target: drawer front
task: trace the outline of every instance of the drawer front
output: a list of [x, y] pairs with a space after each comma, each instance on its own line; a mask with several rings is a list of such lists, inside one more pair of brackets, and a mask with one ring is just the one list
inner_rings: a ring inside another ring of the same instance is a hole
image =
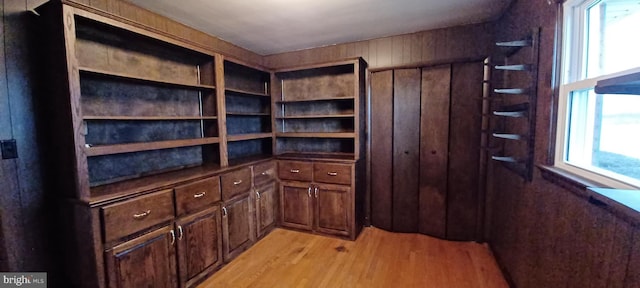
[[308, 162], [292, 161], [279, 161], [278, 170], [278, 174], [280, 179], [285, 180], [304, 181], [308, 182], [312, 181], [312, 163]]
[[254, 186], [258, 186], [273, 180], [277, 178], [277, 172], [276, 168], [277, 164], [274, 160], [269, 162], [260, 164], [254, 166], [253, 171]]
[[249, 191], [251, 187], [251, 169], [248, 167], [242, 169], [227, 173], [221, 176], [222, 195], [223, 200], [227, 200], [232, 198], [235, 196]]
[[347, 185], [351, 185], [352, 175], [352, 165], [345, 164], [325, 163], [314, 163], [314, 181], [324, 183], [342, 184]]
[[204, 179], [181, 186], [175, 188], [176, 204], [177, 215], [181, 216], [201, 210], [207, 207], [211, 207], [213, 203], [217, 202], [221, 200], [220, 183], [220, 178], [216, 176], [210, 178]]
[[103, 207], [102, 211], [104, 223], [105, 241], [107, 242], [121, 238], [157, 224], [174, 219], [173, 190], [162, 191], [142, 196], [129, 200]]

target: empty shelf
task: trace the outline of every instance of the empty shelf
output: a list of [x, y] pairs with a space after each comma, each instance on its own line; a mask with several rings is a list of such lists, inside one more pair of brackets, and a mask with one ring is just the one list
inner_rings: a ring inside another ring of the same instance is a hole
[[498, 70], [502, 70], [519, 71], [526, 71], [530, 70], [530, 65], [526, 64], [522, 64], [518, 65], [496, 65], [494, 68]]
[[492, 133], [493, 137], [505, 139], [514, 140], [524, 140], [525, 138], [524, 136], [519, 134], [501, 133]]
[[494, 89], [494, 92], [500, 94], [511, 94], [515, 95], [520, 94], [526, 94], [528, 93], [528, 89], [520, 88], [502, 88], [500, 89]]
[[532, 44], [532, 40], [528, 39], [524, 40], [508, 41], [500, 42], [496, 42], [495, 46], [506, 47], [524, 47], [531, 46]]
[[492, 156], [491, 158], [494, 160], [503, 162], [516, 163], [520, 163], [521, 161], [513, 157], [497, 156]]

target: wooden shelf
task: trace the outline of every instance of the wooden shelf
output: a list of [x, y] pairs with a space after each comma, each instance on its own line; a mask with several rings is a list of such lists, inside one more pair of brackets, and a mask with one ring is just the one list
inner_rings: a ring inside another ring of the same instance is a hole
[[310, 99], [290, 100], [277, 100], [276, 103], [286, 104], [287, 103], [293, 103], [310, 102], [329, 101], [351, 100], [352, 100], [356, 99], [353, 97], [335, 97], [331, 98], [318, 98]]
[[300, 159], [309, 160], [324, 160], [322, 161], [331, 160], [336, 160], [348, 162], [353, 162], [356, 160], [353, 153], [296, 153], [288, 152], [286, 153], [280, 154], [276, 156], [278, 159], [295, 160], [302, 160]]
[[289, 116], [282, 116], [274, 117], [277, 119], [317, 119], [338, 118], [353, 118], [356, 116], [353, 114], [328, 114], [326, 115], [309, 115]]
[[236, 93], [245, 95], [250, 96], [267, 97], [271, 97], [269, 94], [256, 92], [243, 90], [239, 89], [229, 88], [225, 88], [226, 91]]
[[126, 74], [122, 73], [117, 73], [96, 69], [89, 68], [85, 67], [81, 67], [79, 70], [81, 74], [85, 73], [87, 74], [110, 78], [119, 79], [136, 82], [141, 82], [159, 85], [172, 87], [189, 89], [194, 90], [215, 90], [215, 86], [195, 84], [191, 84], [175, 82], [158, 80], [150, 78], [144, 77], [140, 77]]
[[244, 112], [228, 112], [225, 114], [232, 116], [269, 116], [272, 114], [268, 113], [262, 113]]
[[204, 117], [196, 116], [99, 116], [89, 115], [83, 117], [83, 120], [106, 120], [129, 121], [169, 121], [192, 120], [215, 120], [218, 118], [215, 116], [202, 116]]
[[284, 133], [276, 133], [276, 137], [289, 138], [355, 138], [355, 133], [351, 132], [345, 133], [346, 132], [326, 133], [311, 133], [291, 132], [288, 132]]
[[274, 134], [270, 133], [256, 133], [252, 134], [227, 135], [227, 141], [231, 142], [238, 141], [252, 140], [259, 139], [272, 138]]
[[219, 137], [208, 137], [206, 138], [192, 139], [151, 142], [133, 143], [127, 144], [105, 145], [85, 147], [85, 153], [87, 157], [135, 152], [155, 150], [203, 145], [219, 143]]

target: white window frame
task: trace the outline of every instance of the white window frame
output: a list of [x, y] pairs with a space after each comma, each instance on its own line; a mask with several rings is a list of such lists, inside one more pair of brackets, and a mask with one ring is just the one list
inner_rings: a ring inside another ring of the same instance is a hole
[[[587, 38], [585, 26], [586, 22], [586, 11], [601, 0], [569, 0], [564, 3], [563, 35], [571, 35], [563, 38], [561, 70], [561, 83], [559, 92], [554, 166], [558, 168], [600, 184], [606, 187], [622, 189], [640, 189], [640, 181], [629, 177], [612, 173], [606, 170], [595, 167], [588, 169], [574, 165], [565, 161], [567, 151], [569, 114], [569, 99], [572, 92], [591, 89], [595, 87], [598, 81], [640, 71], [640, 67], [624, 71], [591, 78], [586, 77], [587, 73], [585, 64], [587, 56], [586, 46]], [[591, 139], [585, 139], [585, 146], [592, 145], [592, 136]]]

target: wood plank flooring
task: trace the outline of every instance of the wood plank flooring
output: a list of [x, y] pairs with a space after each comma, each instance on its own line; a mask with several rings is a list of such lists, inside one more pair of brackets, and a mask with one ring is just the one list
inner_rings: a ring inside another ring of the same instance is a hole
[[406, 234], [392, 233], [376, 228], [365, 228], [355, 242], [282, 229], [276, 229], [248, 250], [201, 284], [198, 288], [229, 287], [420, 287], [454, 287], [458, 288], [471, 287], [508, 287], [489, 249], [484, 245], [473, 242], [450, 242], [418, 234]]

